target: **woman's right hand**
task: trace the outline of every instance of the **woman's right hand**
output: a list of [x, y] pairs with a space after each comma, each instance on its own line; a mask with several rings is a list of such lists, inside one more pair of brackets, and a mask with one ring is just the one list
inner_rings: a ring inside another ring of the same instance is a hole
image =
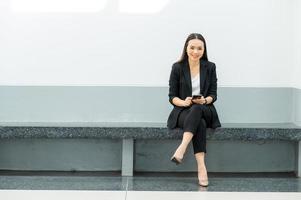
[[192, 103], [192, 97], [186, 97], [186, 99], [182, 101], [182, 106], [185, 107], [189, 107]]

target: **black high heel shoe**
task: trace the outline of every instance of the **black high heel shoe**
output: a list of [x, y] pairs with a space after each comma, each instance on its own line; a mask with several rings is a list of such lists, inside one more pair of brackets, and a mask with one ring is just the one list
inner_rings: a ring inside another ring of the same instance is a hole
[[182, 159], [177, 158], [174, 156], [172, 156], [171, 159], [172, 163], [173, 162], [177, 165], [178, 165], [182, 163]]

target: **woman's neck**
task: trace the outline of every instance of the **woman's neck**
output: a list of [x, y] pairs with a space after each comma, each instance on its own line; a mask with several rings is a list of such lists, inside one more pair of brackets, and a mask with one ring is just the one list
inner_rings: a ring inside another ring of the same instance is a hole
[[190, 68], [200, 67], [199, 66], [200, 62], [198, 61], [200, 60], [194, 61], [188, 60], [188, 61]]

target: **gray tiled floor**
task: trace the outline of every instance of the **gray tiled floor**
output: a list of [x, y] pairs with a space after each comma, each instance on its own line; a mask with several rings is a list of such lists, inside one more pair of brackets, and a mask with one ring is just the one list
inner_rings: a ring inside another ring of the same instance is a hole
[[82, 173], [26, 173], [0, 172], [0, 189], [29, 190], [89, 190], [134, 191], [195, 191], [244, 192], [301, 192], [301, 178], [297, 178], [290, 174], [285, 173], [279, 174], [217, 174], [209, 173], [210, 186], [207, 188], [199, 187], [197, 184], [197, 179], [194, 173], [139, 173], [132, 177], [121, 177], [119, 173], [96, 173], [94, 172]]

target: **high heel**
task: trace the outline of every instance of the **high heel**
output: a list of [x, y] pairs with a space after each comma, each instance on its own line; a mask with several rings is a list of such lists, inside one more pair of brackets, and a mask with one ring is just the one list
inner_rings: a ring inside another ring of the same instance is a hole
[[182, 163], [182, 159], [177, 158], [174, 156], [172, 156], [171, 159], [172, 163], [173, 162], [177, 165], [178, 165]]
[[208, 187], [209, 183], [208, 178], [207, 170], [205, 166], [202, 167], [204, 168], [199, 168], [198, 171], [198, 178], [199, 182], [198, 182], [200, 186], [204, 187]]
[[203, 187], [208, 187], [209, 184], [208, 179], [204, 179], [206, 180], [201, 180], [199, 181], [199, 185]]
[[185, 155], [185, 150], [183, 151], [181, 147], [181, 144], [177, 149], [173, 155], [170, 160], [176, 164], [177, 165], [181, 164], [183, 159], [184, 153]]

